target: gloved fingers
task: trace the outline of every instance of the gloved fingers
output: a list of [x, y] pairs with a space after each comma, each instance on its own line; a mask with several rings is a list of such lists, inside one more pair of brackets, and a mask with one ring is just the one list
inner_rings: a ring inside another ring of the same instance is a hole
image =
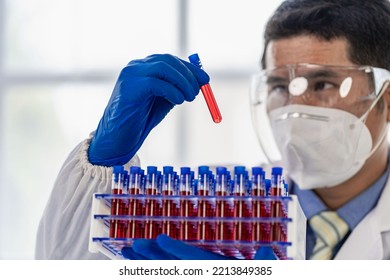
[[[146, 61], [153, 61], [157, 59], [158, 60], [164, 61], [173, 67], [179, 70], [184, 70], [183, 75], [185, 75], [187, 78], [192, 79], [192, 77], [195, 77], [197, 82], [199, 86], [209, 83], [210, 79], [208, 75], [204, 70], [199, 68], [199, 67], [194, 65], [188, 61], [182, 59], [172, 55], [168, 54], [154, 54], [145, 58]], [[178, 64], [178, 62], [180, 62], [187, 68], [182, 68], [182, 65]], [[189, 70], [190, 72], [187, 71]]]
[[137, 253], [130, 247], [123, 247], [121, 251], [122, 254], [124, 258], [132, 260], [147, 260], [147, 258], [142, 255], [141, 255]]
[[176, 257], [171, 255], [161, 248], [159, 246], [156, 242], [155, 240], [143, 239], [139, 239], [135, 240], [132, 247], [134, 252], [141, 255], [146, 259], [153, 260], [172, 260], [179, 259]]
[[176, 87], [182, 93], [185, 100], [192, 101], [198, 93], [201, 85], [209, 82], [209, 76], [202, 70], [188, 62], [171, 55], [166, 54], [164, 55], [153, 55], [141, 60], [137, 60], [131, 61], [123, 71], [123, 73], [129, 73], [132, 75], [151, 77], [164, 81]]
[[184, 242], [173, 239], [164, 234], [160, 234], [162, 235], [157, 236], [156, 241], [159, 246], [165, 251], [172, 255], [176, 256], [178, 259], [185, 260], [223, 260], [234, 259], [236, 258], [227, 257], [208, 251], [202, 249], [197, 247], [186, 244]]
[[273, 247], [267, 246], [261, 246], [257, 251], [254, 257], [254, 260], [278, 260], [278, 258], [274, 252], [272, 248]]
[[[192, 87], [188, 85], [184, 86], [183, 83], [188, 83], [184, 81], [179, 82], [182, 83], [181, 88], [171, 82], [153, 76], [154, 74], [149, 73], [145, 76], [141, 76], [134, 78], [134, 74], [129, 72], [134, 71], [134, 69], [123, 69], [119, 79], [121, 81], [116, 84], [116, 91], [120, 93], [114, 98], [124, 100], [132, 105], [146, 105], [152, 101], [155, 96], [163, 97], [173, 104], [181, 104], [185, 101], [193, 101], [199, 92], [199, 88], [195, 92]], [[111, 104], [116, 100], [112, 99]], [[151, 69], [152, 71], [156, 71], [155, 69]]]
[[145, 96], [149, 96], [152, 95], [152, 97], [161, 97], [165, 99], [171, 103], [175, 105], [181, 104], [185, 101], [193, 101], [198, 93], [193, 91], [192, 89], [184, 91], [172, 84], [163, 80], [153, 77], [145, 77], [138, 80], [133, 84], [138, 87], [144, 86], [146, 93], [145, 91]]

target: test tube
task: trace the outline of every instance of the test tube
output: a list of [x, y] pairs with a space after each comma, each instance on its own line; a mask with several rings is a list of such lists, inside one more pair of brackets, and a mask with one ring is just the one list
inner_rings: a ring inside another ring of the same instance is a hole
[[[139, 196], [142, 192], [142, 183], [141, 168], [137, 166], [130, 166], [129, 180], [128, 193], [130, 197], [128, 203], [128, 216], [139, 216], [144, 213], [143, 208], [143, 204], [141, 201], [141, 197]], [[138, 238], [143, 237], [143, 222], [139, 220], [133, 219], [129, 219], [126, 234], [126, 238]]]
[[172, 196], [175, 195], [175, 174], [174, 170], [172, 166], [163, 166], [162, 193], [162, 216], [168, 219], [163, 219], [162, 232], [173, 238], [177, 238], [178, 229], [176, 225], [170, 220], [172, 216], [177, 216], [177, 206], [174, 202]]
[[[120, 221], [114, 216], [119, 216], [120, 214], [120, 210], [121, 204], [119, 199], [115, 197], [111, 199], [111, 215], [114, 218], [110, 220], [110, 232], [109, 234], [110, 238], [117, 238], [120, 233], [120, 225], [119, 227]], [[113, 169], [112, 179], [111, 190], [111, 194], [115, 196], [121, 194], [122, 192], [123, 186], [121, 186], [122, 182], [122, 176], [124, 168], [123, 166], [114, 166]]]
[[[265, 177], [265, 173], [261, 167], [252, 167], [252, 198], [253, 196], [252, 205], [252, 215], [255, 219], [259, 219], [264, 217], [265, 207], [264, 201], [265, 191], [265, 183], [264, 181]], [[257, 242], [262, 241], [262, 238], [264, 229], [263, 225], [260, 220], [253, 223], [252, 236], [252, 240]]]
[[[284, 185], [282, 179], [282, 167], [273, 167], [271, 175], [271, 186], [270, 193], [272, 197], [273, 195], [273, 200], [271, 204], [271, 218], [279, 218], [283, 217], [282, 208], [282, 202], [280, 199], [284, 192]], [[271, 226], [271, 241], [280, 241], [281, 239], [282, 230], [281, 226], [282, 226], [280, 222], [274, 222]]]
[[233, 207], [230, 202], [233, 200], [228, 195], [228, 171], [226, 167], [216, 167], [216, 187], [215, 191], [216, 201], [216, 218], [218, 219], [216, 225], [216, 240], [233, 240], [233, 227], [231, 222], [226, 220], [226, 218], [232, 218], [233, 214]]
[[210, 195], [210, 170], [208, 166], [198, 166], [198, 187], [197, 191], [198, 197], [198, 216], [200, 219], [198, 223], [198, 240], [213, 240], [214, 236], [214, 232], [211, 223], [205, 220], [206, 218], [214, 216], [214, 213], [211, 202], [208, 196]]
[[[158, 191], [158, 171], [156, 166], [148, 166], [147, 169], [145, 188], [146, 201], [145, 202], [145, 217], [147, 218], [145, 222], [145, 228], [144, 232], [145, 236], [144, 237], [148, 239], [152, 239], [156, 238], [159, 232], [159, 228], [160, 226], [158, 222], [153, 219], [153, 217], [158, 215], [159, 204], [155, 196], [157, 195]], [[148, 218], [151, 217], [151, 219]]]
[[190, 167], [181, 167], [179, 187], [180, 203], [180, 216], [182, 220], [180, 222], [180, 240], [192, 240], [196, 239], [196, 230], [195, 232], [196, 225], [192, 222], [188, 221], [187, 217], [196, 217], [197, 213], [195, 209], [195, 199], [191, 196], [193, 195], [191, 171]]
[[[288, 216], [288, 204], [287, 200], [283, 200], [282, 207], [282, 211], [281, 215], [285, 218], [289, 217]], [[282, 242], [286, 242], [287, 240], [287, 226], [284, 225], [282, 228], [281, 236], [281, 240]], [[284, 190], [282, 196], [288, 196], [289, 190], [289, 186], [287, 182], [283, 179], [282, 181], [283, 189]]]
[[243, 218], [247, 218], [251, 217], [251, 206], [248, 200], [244, 198], [247, 192], [247, 182], [248, 178], [247, 172], [245, 166], [236, 166], [234, 169], [234, 194], [235, 198], [234, 207], [234, 216], [237, 220], [235, 223], [234, 236], [235, 234], [235, 240], [242, 241], [250, 241], [252, 236], [251, 235], [251, 226], [249, 222], [244, 222], [240, 220]]
[[[125, 195], [123, 196], [123, 197], [119, 199], [119, 215], [123, 216], [128, 214], [128, 201], [126, 197], [125, 194], [127, 194], [129, 178], [129, 175], [127, 170], [123, 170], [122, 172], [122, 176], [120, 179], [121, 194]], [[118, 238], [125, 238], [128, 225], [128, 221], [124, 219], [120, 221], [119, 222]]]
[[[200, 87], [211, 115], [212, 118], [215, 123], [220, 123], [222, 120], [222, 116], [220, 112], [213, 93], [210, 84], [206, 84]], [[188, 57], [191, 63], [200, 68], [203, 69], [202, 64], [199, 57], [197, 53], [196, 53], [194, 54], [193, 54]]]

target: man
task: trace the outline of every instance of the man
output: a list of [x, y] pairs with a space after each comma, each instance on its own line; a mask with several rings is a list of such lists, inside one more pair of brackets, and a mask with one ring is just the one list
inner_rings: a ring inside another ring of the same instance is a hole
[[[258, 135], [265, 135], [260, 131], [268, 119], [278, 150], [269, 157], [274, 160], [280, 155], [292, 180], [291, 192], [296, 194], [309, 221], [307, 236], [307, 258], [316, 258], [317, 253], [322, 254], [319, 258], [352, 259], [390, 259], [390, 195], [388, 158], [387, 125], [389, 120], [390, 90], [386, 81], [390, 79], [390, 74], [385, 70], [390, 68], [390, 2], [386, 0], [361, 1], [353, 0], [297, 0], [283, 2], [266, 25], [265, 44], [262, 62], [263, 71], [259, 74], [253, 96], [253, 109]], [[154, 55], [141, 60], [134, 60], [122, 71], [96, 132], [72, 152], [61, 170], [40, 225], [37, 243], [37, 258], [72, 258], [77, 259], [104, 258], [88, 253], [89, 221], [92, 192], [110, 192], [111, 166], [121, 164], [128, 166], [139, 164], [136, 153], [149, 133], [175, 105], [194, 100], [199, 91], [199, 86], [207, 83], [209, 79], [206, 73], [185, 61], [169, 55]], [[131, 259], [164, 258], [189, 259], [218, 257], [162, 236], [155, 242], [140, 242], [133, 249], [127, 248], [122, 252]], [[323, 254], [320, 244], [315, 246], [316, 236], [327, 237], [325, 232], [314, 228], [319, 220], [327, 220], [334, 216], [341, 224], [341, 228], [331, 233], [337, 236], [334, 249]], [[265, 148], [268, 142], [260, 139]]]

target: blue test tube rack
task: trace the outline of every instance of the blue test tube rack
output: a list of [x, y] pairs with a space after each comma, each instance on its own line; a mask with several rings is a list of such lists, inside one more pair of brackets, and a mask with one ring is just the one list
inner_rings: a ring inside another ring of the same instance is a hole
[[[164, 234], [192, 245], [223, 255], [240, 259], [252, 259], [260, 246], [271, 246], [280, 259], [305, 259], [305, 242], [306, 220], [296, 197], [288, 194], [287, 185], [282, 175], [282, 167], [272, 167], [271, 178], [267, 178], [266, 173], [262, 168], [257, 166], [250, 168], [243, 166], [236, 166], [230, 170], [222, 165], [214, 168], [204, 165], [198, 167], [197, 172], [189, 167], [181, 167], [177, 173], [172, 166], [164, 166], [161, 171], [155, 166], [148, 166], [145, 172], [140, 166], [133, 166], [128, 170], [118, 166], [113, 168], [113, 191], [109, 193], [95, 193], [93, 196], [89, 250], [95, 253], [102, 253], [113, 259], [123, 259], [121, 249], [126, 246], [131, 246], [137, 238], [155, 239], [159, 234]], [[113, 212], [113, 208], [122, 210]]]

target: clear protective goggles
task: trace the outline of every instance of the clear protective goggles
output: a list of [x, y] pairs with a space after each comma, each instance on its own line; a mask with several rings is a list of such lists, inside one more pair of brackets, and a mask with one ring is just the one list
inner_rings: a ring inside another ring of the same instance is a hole
[[390, 79], [390, 73], [388, 70], [369, 66], [339, 66], [308, 64], [293, 64], [265, 70], [253, 76], [250, 94], [250, 98], [252, 115], [252, 122], [261, 145], [267, 157], [271, 162], [279, 160], [280, 156], [275, 146], [271, 128], [269, 122], [269, 113], [274, 110], [282, 107], [294, 104], [306, 105], [318, 107], [338, 109], [348, 112], [360, 118], [369, 112], [381, 96]]
[[384, 82], [390, 78], [390, 73], [388, 70], [367, 66], [333, 66], [309, 64], [295, 64], [262, 71], [254, 77], [251, 98], [252, 105], [265, 104], [268, 112], [290, 104], [301, 104], [329, 108], [340, 109], [351, 113], [359, 117], [368, 109], [370, 104], [379, 94]]

